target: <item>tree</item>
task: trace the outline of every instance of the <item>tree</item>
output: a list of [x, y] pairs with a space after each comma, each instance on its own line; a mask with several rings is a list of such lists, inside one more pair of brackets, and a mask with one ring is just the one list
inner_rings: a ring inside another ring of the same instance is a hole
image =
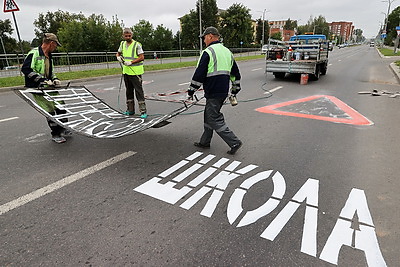
[[[259, 44], [263, 43], [262, 40], [262, 38], [263, 22], [261, 18], [256, 21], [256, 35], [255, 42]], [[268, 21], [264, 21], [264, 44], [266, 43], [269, 37], [269, 25]]]
[[64, 11], [59, 10], [55, 12], [47, 12], [46, 14], [40, 13], [38, 19], [34, 20], [33, 24], [37, 28], [34, 31], [37, 39], [41, 41], [44, 33], [53, 33], [58, 35], [58, 30], [63, 27], [63, 23], [70, 22], [74, 20], [84, 20], [85, 18], [83, 14], [75, 14]]
[[356, 29], [354, 32], [355, 37], [355, 41], [358, 42], [362, 42], [364, 38], [362, 34], [363, 34], [363, 31], [360, 29]]
[[188, 49], [199, 49], [199, 22], [197, 14], [194, 10], [190, 10], [190, 13], [183, 16], [180, 20], [181, 20], [181, 24], [182, 30], [181, 39], [182, 47]]
[[212, 26], [217, 27], [218, 21], [218, 9], [217, 5], [216, 0], [201, 0], [196, 2], [196, 8], [197, 16], [199, 13], [199, 3], [202, 3], [201, 7], [202, 14], [201, 12], [202, 24], [202, 32], [207, 27]]
[[233, 5], [226, 10], [226, 11], [221, 13], [221, 20], [220, 22], [221, 32], [224, 39], [224, 43], [228, 46], [233, 47], [238, 47], [242, 41], [246, 45], [252, 43], [253, 34], [253, 30], [251, 20], [250, 10], [241, 4], [233, 4]]
[[329, 34], [330, 36], [329, 25], [326, 20], [322, 15], [321, 15], [314, 19], [311, 15], [306, 25], [301, 25], [297, 27], [298, 34], [312, 33], [319, 34], [323, 34], [327, 36], [328, 38]]
[[173, 43], [174, 41], [172, 31], [166, 28], [165, 28], [162, 24], [157, 26], [154, 32], [154, 43], [152, 47], [151, 46], [151, 50], [159, 50], [164, 51], [173, 49]]
[[150, 50], [151, 47], [153, 47], [153, 43], [154, 31], [153, 25], [148, 21], [144, 20], [140, 20], [139, 23], [135, 24], [133, 27], [133, 39], [138, 41], [142, 44], [143, 48], [143, 49]]
[[297, 28], [297, 22], [288, 18], [289, 19], [285, 22], [284, 29], [287, 30], [295, 30], [293, 29]]
[[[199, 36], [204, 29], [209, 26], [214, 26], [218, 28], [218, 8], [215, 0], [201, 0], [196, 2], [196, 8], [194, 11], [193, 9], [187, 14], [180, 18], [182, 32], [181, 35], [181, 44], [183, 48], [190, 49], [199, 49], [200, 45], [200, 41]], [[202, 28], [200, 31], [199, 14], [200, 9], [199, 5], [201, 2], [201, 8]]]
[[389, 14], [388, 18], [387, 29], [387, 36], [385, 39], [385, 44], [388, 45], [392, 45], [394, 40], [395, 40], [397, 35], [396, 26], [399, 26], [400, 24], [400, 6], [396, 8]]
[[280, 40], [282, 40], [282, 33], [280, 32], [276, 32], [271, 35], [271, 39]]

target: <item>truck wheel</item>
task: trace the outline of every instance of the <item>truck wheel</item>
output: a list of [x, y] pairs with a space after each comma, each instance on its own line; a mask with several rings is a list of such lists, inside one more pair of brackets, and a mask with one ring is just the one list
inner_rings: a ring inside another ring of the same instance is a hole
[[320, 74], [320, 66], [317, 65], [316, 68], [315, 73], [316, 74], [312, 75], [312, 80], [317, 81], [315, 80], [319, 80]]
[[274, 75], [276, 79], [283, 79], [285, 77], [285, 73], [283, 72], [274, 72], [273, 75]]
[[326, 75], [327, 71], [327, 64], [324, 64], [321, 69], [321, 75]]

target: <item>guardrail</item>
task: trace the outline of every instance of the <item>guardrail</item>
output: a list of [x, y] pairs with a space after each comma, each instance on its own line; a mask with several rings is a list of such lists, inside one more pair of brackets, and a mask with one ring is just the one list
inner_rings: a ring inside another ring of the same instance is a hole
[[[116, 60], [116, 52], [77, 52], [53, 53], [53, 57], [56, 73], [65, 72], [99, 69], [119, 68], [120, 64]], [[198, 50], [173, 50], [169, 51], [145, 51], [145, 65], [154, 64], [161, 64], [177, 62], [193, 61], [197, 61], [200, 54]], [[20, 72], [24, 59], [21, 54], [0, 54], [0, 77], [10, 77], [24, 75]], [[232, 48], [231, 50], [236, 56], [249, 55], [256, 55], [260, 54], [261, 50], [256, 48]]]

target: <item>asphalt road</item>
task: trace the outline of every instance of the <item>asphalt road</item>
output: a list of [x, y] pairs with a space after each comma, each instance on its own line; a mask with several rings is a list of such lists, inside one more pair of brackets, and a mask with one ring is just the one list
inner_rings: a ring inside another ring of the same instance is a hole
[[[264, 75], [264, 60], [238, 62], [243, 78], [238, 107], [225, 106], [223, 110], [228, 126], [243, 140], [244, 146], [233, 156], [226, 154], [228, 146], [215, 134], [210, 150], [200, 150], [192, 145], [202, 134], [202, 107], [191, 108], [190, 114], [177, 116], [167, 126], [116, 139], [92, 139], [76, 134], [61, 146], [51, 142], [45, 119], [10, 91], [0, 93], [0, 149], [0, 266], [288, 266], [398, 266], [400, 235], [399, 159], [400, 151], [399, 97], [361, 95], [359, 91], [385, 90], [393, 92], [400, 91], [399, 84], [388, 66], [390, 61], [379, 57], [375, 49], [363, 46], [335, 50], [331, 53], [327, 75], [301, 86], [298, 76], [287, 76], [283, 81]], [[187, 88], [194, 68], [144, 74], [146, 93], [154, 93]], [[92, 92], [117, 109], [124, 108], [124, 91], [118, 99], [120, 78], [112, 78], [84, 83]], [[150, 114], [167, 113], [181, 104], [147, 101]]]

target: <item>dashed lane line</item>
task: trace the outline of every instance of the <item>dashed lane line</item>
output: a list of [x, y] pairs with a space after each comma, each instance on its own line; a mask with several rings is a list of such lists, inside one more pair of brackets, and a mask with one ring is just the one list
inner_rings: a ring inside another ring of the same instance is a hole
[[95, 173], [103, 169], [119, 162], [137, 153], [133, 151], [128, 151], [102, 162], [76, 173], [62, 179], [49, 185], [34, 191], [11, 201], [0, 206], [0, 215], [7, 213], [7, 212], [24, 205], [30, 202], [43, 196], [53, 192], [63, 187], [79, 180], [85, 177]]
[[1, 119], [0, 122], [4, 122], [17, 119], [20, 117], [9, 117], [11, 118]]
[[263, 93], [265, 94], [269, 94], [283, 88], [283, 86], [280, 86], [276, 87], [265, 92]]

